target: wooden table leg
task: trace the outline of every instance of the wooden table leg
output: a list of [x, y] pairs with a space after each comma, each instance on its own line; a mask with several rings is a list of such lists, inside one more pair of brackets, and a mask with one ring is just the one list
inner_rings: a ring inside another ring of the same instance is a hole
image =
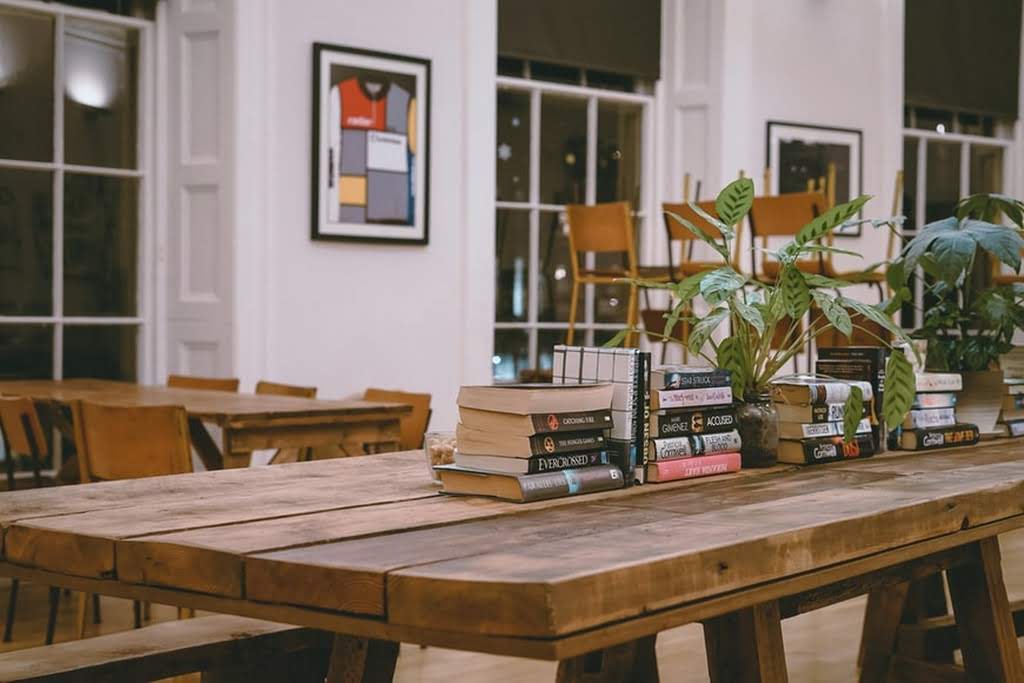
[[641, 639], [559, 662], [555, 683], [658, 683], [659, 679], [656, 652], [656, 634]]
[[400, 645], [394, 642], [359, 638], [336, 634], [333, 643], [326, 683], [390, 683], [393, 679]]
[[191, 442], [193, 447], [207, 470], [218, 470], [224, 468], [224, 461], [221, 453], [202, 421], [197, 418], [189, 417], [188, 422]]
[[971, 551], [977, 554], [977, 562], [951, 568], [947, 573], [950, 594], [958, 627], [965, 668], [970, 679], [995, 683], [1007, 681], [1024, 682], [1024, 672], [1002, 574], [998, 538], [992, 537], [974, 543]]
[[783, 683], [788, 680], [778, 601], [772, 601], [734, 612], [704, 622], [705, 644], [711, 683]]
[[896, 638], [904, 611], [910, 586], [910, 583], [899, 583], [874, 589], [869, 593], [858, 658], [859, 682], [864, 683], [885, 682], [889, 667], [889, 662], [895, 648]]

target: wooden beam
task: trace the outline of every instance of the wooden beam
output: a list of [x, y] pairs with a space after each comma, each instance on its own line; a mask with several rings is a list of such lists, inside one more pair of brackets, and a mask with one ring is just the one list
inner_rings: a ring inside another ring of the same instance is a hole
[[898, 655], [892, 657], [888, 673], [887, 683], [968, 683], [968, 677], [963, 667], [941, 662], [929, 662]]
[[[952, 615], [925, 619], [917, 623], [900, 625], [897, 641], [897, 651], [906, 655], [920, 658], [920, 653], [953, 651], [960, 648], [958, 628], [955, 619]], [[1015, 632], [1018, 637], [1024, 636], [1024, 600], [1017, 600], [1009, 603], [1013, 619]]]
[[784, 683], [788, 681], [778, 602], [772, 601], [704, 621], [705, 644], [711, 683]]
[[894, 650], [899, 621], [905, 605], [909, 584], [904, 582], [878, 588], [869, 592], [858, 657], [858, 676], [860, 683], [885, 683], [891, 655]]
[[559, 662], [555, 683], [659, 683], [659, 677], [656, 653], [656, 636], [648, 636], [640, 639]]
[[340, 634], [335, 636], [332, 648], [329, 668], [326, 683], [392, 683], [399, 650], [399, 643], [372, 639], [357, 638]]

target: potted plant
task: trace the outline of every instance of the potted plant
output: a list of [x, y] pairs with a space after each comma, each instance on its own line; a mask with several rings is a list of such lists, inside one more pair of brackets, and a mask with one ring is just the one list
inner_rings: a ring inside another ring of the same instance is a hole
[[[982, 433], [993, 431], [1000, 411], [1003, 377], [998, 367], [999, 356], [1011, 350], [1014, 333], [1024, 328], [1024, 284], [992, 285], [989, 256], [1019, 272], [1024, 238], [1021, 234], [1024, 203], [999, 194], [975, 194], [957, 202], [954, 216], [927, 224], [906, 246], [886, 274], [895, 294], [890, 311], [910, 300], [911, 296], [907, 283], [919, 265], [925, 274], [923, 322], [911, 337], [927, 340], [926, 369], [962, 373], [964, 386], [958, 410], [959, 418], [976, 424]], [[1001, 212], [1015, 224], [1010, 226], [993, 222]]]
[[[769, 254], [781, 263], [775, 283], [758, 282], [732, 268], [729, 257], [735, 226], [741, 224], [752, 206], [754, 191], [751, 179], [738, 179], [724, 188], [715, 201], [715, 217], [690, 204], [694, 211], [722, 233], [719, 241], [698, 226], [676, 214], [668, 214], [713, 249], [721, 258], [721, 266], [691, 276], [675, 284], [638, 280], [640, 287], [669, 290], [672, 299], [663, 334], [652, 333], [663, 341], [684, 341], [670, 336], [681, 319], [690, 323], [688, 348], [711, 364], [730, 370], [742, 444], [743, 466], [765, 466], [775, 463], [778, 444], [777, 414], [770, 398], [770, 383], [811, 340], [831, 327], [849, 338], [855, 327], [873, 335], [857, 321], [870, 320], [899, 339], [910, 341], [883, 309], [842, 295], [841, 290], [855, 283], [800, 271], [796, 262], [826, 252], [860, 255], [820, 243], [826, 235], [854, 218], [870, 197], [862, 196], [826, 211], [801, 228], [790, 243]], [[882, 414], [889, 424], [900, 424], [913, 401], [915, 386], [912, 367], [903, 353], [889, 354]], [[845, 406], [845, 440], [852, 440], [863, 409], [863, 396], [855, 388]], [[824, 313], [805, 328], [797, 324], [814, 304]], [[705, 315], [688, 314], [696, 297], [702, 297], [711, 309]], [[625, 329], [608, 343], [616, 346], [635, 330]], [[718, 342], [713, 333], [728, 326], [730, 331]], [[888, 221], [872, 221], [877, 227]]]

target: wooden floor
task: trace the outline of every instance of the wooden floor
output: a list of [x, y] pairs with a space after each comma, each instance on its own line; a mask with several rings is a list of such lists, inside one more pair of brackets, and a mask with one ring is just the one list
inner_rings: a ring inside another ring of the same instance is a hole
[[[790, 678], [795, 681], [853, 681], [864, 600], [860, 598], [783, 622]], [[530, 683], [554, 680], [555, 664], [438, 649], [403, 645], [395, 680], [401, 683], [448, 683], [452, 680], [498, 683]], [[667, 683], [695, 683], [708, 681], [701, 627], [688, 626], [663, 633], [657, 642], [661, 679]], [[0, 651], [41, 645], [45, 628], [47, 592], [43, 586], [24, 584], [20, 590], [18, 614], [12, 643], [0, 643]], [[1004, 575], [1011, 598], [1024, 597], [1024, 530], [1002, 537]], [[113, 598], [102, 598], [102, 624], [89, 626], [88, 636], [132, 628], [132, 610], [130, 602]], [[71, 639], [74, 618], [74, 599], [63, 599], [57, 627], [57, 641]], [[173, 608], [155, 605], [151, 613], [154, 620], [173, 619], [176, 613]], [[6, 606], [9, 587], [6, 580], [0, 580], [0, 605]], [[182, 677], [174, 681], [193, 681], [199, 677]]]

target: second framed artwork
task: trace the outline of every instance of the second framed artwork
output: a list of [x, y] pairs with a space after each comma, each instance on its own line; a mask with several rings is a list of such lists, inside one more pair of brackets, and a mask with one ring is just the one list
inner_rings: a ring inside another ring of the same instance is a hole
[[[766, 165], [771, 171], [769, 194], [780, 194], [807, 191], [809, 184], [828, 177], [830, 164], [835, 166], [835, 202], [841, 204], [862, 194], [862, 130], [787, 122], [768, 121], [766, 131]], [[858, 236], [861, 232], [861, 225], [841, 227], [835, 231], [835, 235]]]
[[311, 238], [322, 240], [346, 240], [427, 244], [429, 235], [429, 158], [430, 60], [318, 43], [313, 45], [312, 197]]

